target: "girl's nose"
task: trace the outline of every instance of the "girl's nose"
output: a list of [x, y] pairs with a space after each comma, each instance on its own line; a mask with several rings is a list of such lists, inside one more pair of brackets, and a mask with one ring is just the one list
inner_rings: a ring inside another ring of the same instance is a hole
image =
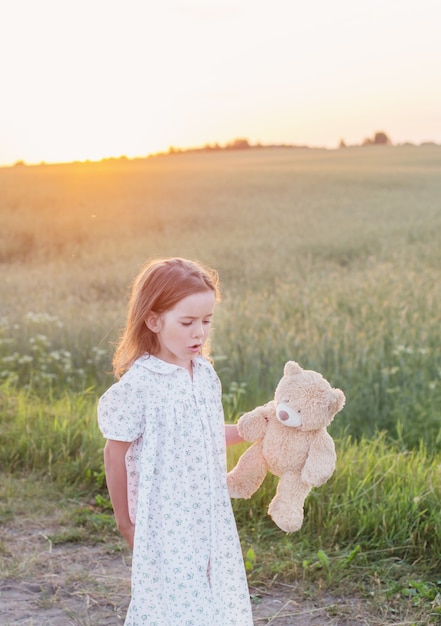
[[204, 335], [204, 328], [202, 323], [200, 324], [196, 324], [194, 325], [193, 334], [194, 337], [200, 337]]

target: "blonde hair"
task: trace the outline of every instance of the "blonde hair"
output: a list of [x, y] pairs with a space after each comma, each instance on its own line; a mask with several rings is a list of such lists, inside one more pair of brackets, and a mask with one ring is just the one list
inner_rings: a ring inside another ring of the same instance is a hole
[[[171, 309], [184, 298], [195, 293], [211, 290], [215, 295], [217, 300], [220, 300], [219, 279], [216, 271], [197, 262], [179, 258], [166, 258], [149, 261], [133, 281], [126, 325], [115, 352], [113, 360], [113, 371], [117, 379], [132, 365], [135, 360], [145, 353], [156, 355], [159, 351], [160, 347], [157, 335], [148, 328], [145, 322], [151, 313], [161, 314]], [[208, 355], [208, 345], [203, 354]]]

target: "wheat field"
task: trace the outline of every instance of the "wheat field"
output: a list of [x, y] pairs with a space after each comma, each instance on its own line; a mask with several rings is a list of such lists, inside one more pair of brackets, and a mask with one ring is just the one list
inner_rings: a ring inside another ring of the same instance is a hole
[[[144, 159], [0, 168], [0, 258], [2, 274], [0, 297], [2, 378], [20, 369], [20, 376], [30, 376], [48, 351], [70, 354], [70, 370], [87, 371], [87, 384], [95, 384], [98, 392], [108, 383], [112, 346], [123, 324], [130, 281], [147, 259], [160, 256], [187, 256], [219, 269], [224, 299], [217, 309], [212, 340], [213, 358], [226, 390], [242, 384], [239, 408], [248, 408], [270, 397], [287, 359], [299, 360], [303, 367], [319, 370], [335, 385], [344, 389], [349, 401], [335, 427], [358, 434], [372, 434], [379, 427], [415, 446], [422, 436], [433, 446], [440, 444], [441, 369], [439, 349], [441, 318], [441, 291], [439, 287], [441, 252], [441, 146], [368, 147], [335, 150], [263, 149], [181, 154]], [[55, 384], [64, 385], [59, 369]], [[29, 353], [29, 340], [34, 340], [34, 354]]]

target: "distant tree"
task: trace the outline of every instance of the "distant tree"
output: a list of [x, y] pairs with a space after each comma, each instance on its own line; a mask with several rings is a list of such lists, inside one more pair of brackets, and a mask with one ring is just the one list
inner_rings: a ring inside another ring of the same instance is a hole
[[24, 160], [19, 160], [14, 163], [14, 167], [20, 166], [19, 167], [27, 165], [26, 164]]
[[347, 147], [345, 142], [344, 139], [341, 139], [339, 143], [339, 147], [340, 149], [345, 148]]
[[227, 149], [232, 149], [236, 150], [241, 149], [246, 149], [250, 148], [250, 145], [248, 139], [243, 138], [239, 138], [227, 144]]
[[391, 145], [391, 141], [387, 134], [381, 131], [377, 132], [376, 132], [373, 138], [366, 138], [364, 139], [362, 144], [363, 146], [378, 145]]
[[387, 134], [381, 131], [382, 132], [376, 132], [374, 138], [373, 143], [376, 145], [390, 145], [391, 141], [387, 135]]

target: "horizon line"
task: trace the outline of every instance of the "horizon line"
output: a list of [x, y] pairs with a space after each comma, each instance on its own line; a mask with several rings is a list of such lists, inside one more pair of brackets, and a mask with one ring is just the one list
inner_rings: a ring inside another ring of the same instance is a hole
[[[47, 166], [56, 165], [93, 164], [109, 161], [128, 161], [143, 160], [151, 158], [186, 154], [191, 153], [205, 153], [253, 150], [258, 149], [280, 149], [335, 150], [356, 148], [372, 146], [385, 146], [394, 147], [407, 146], [420, 147], [432, 145], [437, 147], [441, 145], [434, 141], [423, 141], [419, 143], [408, 141], [394, 144], [384, 132], [374, 134], [374, 138], [365, 138], [362, 143], [354, 144], [346, 144], [342, 138], [336, 147], [318, 146], [303, 144], [281, 143], [270, 143], [266, 144], [261, 142], [252, 143], [246, 138], [239, 138], [222, 144], [218, 142], [209, 143], [199, 146], [177, 147], [172, 145], [166, 150], [162, 150], [141, 155], [129, 156], [124, 154], [117, 156], [113, 155], [101, 157], [100, 159], [75, 159], [68, 161], [43, 161], [27, 162], [23, 159], [19, 159], [12, 162], [0, 164], [0, 168]], [[378, 134], [383, 136], [381, 141], [374, 141]]]

